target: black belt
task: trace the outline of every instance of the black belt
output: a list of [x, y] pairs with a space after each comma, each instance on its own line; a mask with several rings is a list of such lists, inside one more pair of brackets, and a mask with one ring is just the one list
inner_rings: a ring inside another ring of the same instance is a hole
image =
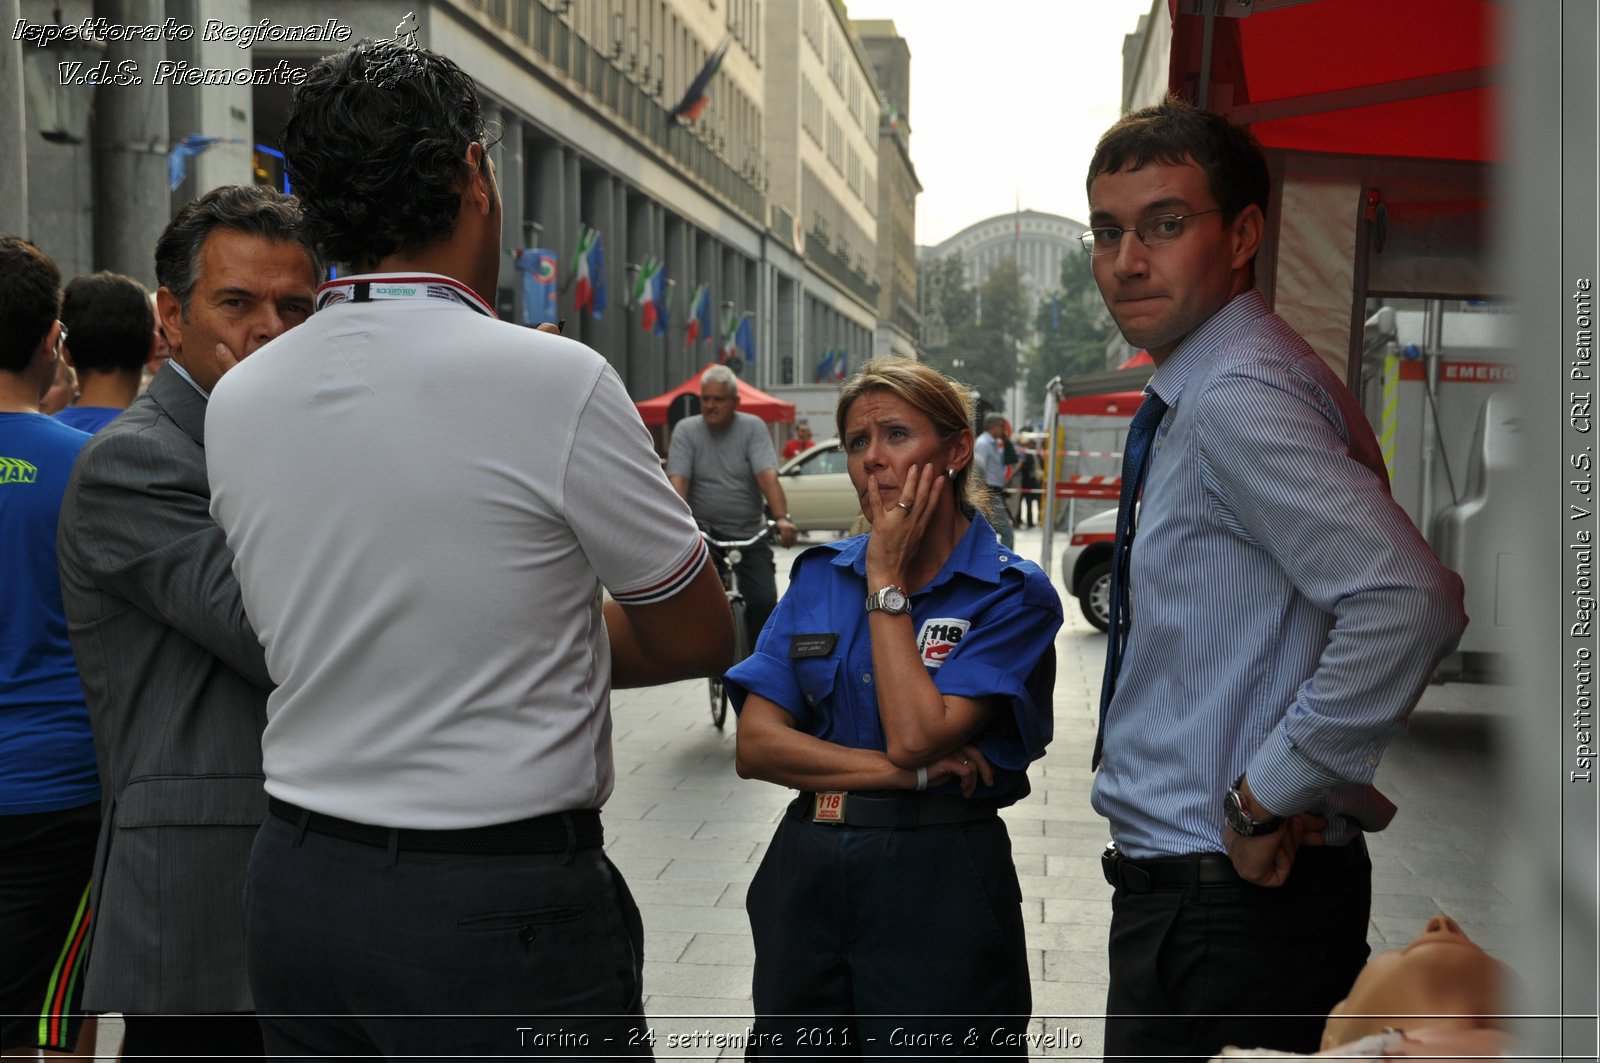
[[269, 812], [305, 831], [388, 850], [460, 855], [495, 855], [559, 853], [602, 847], [604, 834], [597, 809], [574, 810], [482, 827], [451, 830], [392, 828], [362, 824], [307, 810], [269, 796]]
[[[1121, 853], [1110, 841], [1102, 852], [1101, 865], [1106, 882], [1116, 888], [1139, 894], [1155, 892], [1185, 890], [1195, 887], [1234, 886], [1247, 884], [1234, 869], [1232, 862], [1225, 853], [1209, 852], [1154, 858], [1130, 858]], [[1363, 838], [1358, 837], [1349, 844], [1340, 846], [1304, 846], [1296, 851], [1296, 868], [1311, 868], [1313, 874], [1331, 872], [1343, 863], [1363, 857], [1366, 851]]]
[[791, 818], [832, 826], [878, 828], [914, 829], [918, 827], [978, 821], [995, 817], [998, 807], [993, 801], [966, 798], [952, 794], [930, 794], [910, 792], [872, 793], [826, 792], [803, 792], [788, 806], [787, 813]]
[[1114, 887], [1133, 893], [1186, 890], [1196, 886], [1216, 886], [1239, 885], [1243, 882], [1224, 853], [1200, 853], [1177, 856], [1137, 859], [1128, 857], [1121, 853], [1112, 841], [1102, 852], [1101, 867], [1107, 882]]

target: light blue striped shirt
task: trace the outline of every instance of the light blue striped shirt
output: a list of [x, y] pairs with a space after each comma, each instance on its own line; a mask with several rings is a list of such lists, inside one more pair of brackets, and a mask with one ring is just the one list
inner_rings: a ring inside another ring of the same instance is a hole
[[1171, 407], [1156, 433], [1131, 560], [1132, 627], [1105, 728], [1104, 755], [1091, 797], [1122, 851], [1134, 858], [1222, 850], [1223, 794], [1243, 772], [1259, 805], [1278, 813], [1310, 811], [1329, 816], [1328, 843], [1340, 844], [1355, 836], [1351, 819], [1381, 829], [1393, 811], [1371, 786], [1382, 752], [1404, 725], [1439, 659], [1453, 649], [1465, 624], [1460, 577], [1444, 568], [1390, 494], [1379, 447], [1353, 396], [1298, 335], [1252, 290], [1239, 295], [1181, 343], [1152, 377], [1150, 387]]

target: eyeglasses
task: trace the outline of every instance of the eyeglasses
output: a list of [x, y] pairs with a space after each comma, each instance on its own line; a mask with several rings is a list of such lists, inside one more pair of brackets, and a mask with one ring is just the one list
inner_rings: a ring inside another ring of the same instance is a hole
[[60, 328], [55, 346], [55, 355], [59, 357], [68, 337], [68, 330], [64, 323], [60, 323]]
[[1184, 222], [1191, 218], [1222, 212], [1220, 207], [1183, 215], [1167, 213], [1155, 216], [1135, 227], [1121, 228], [1111, 226], [1093, 228], [1081, 234], [1079, 239], [1087, 253], [1097, 257], [1116, 253], [1124, 233], [1134, 232], [1146, 247], [1156, 247], [1173, 242], [1181, 237], [1185, 229]]

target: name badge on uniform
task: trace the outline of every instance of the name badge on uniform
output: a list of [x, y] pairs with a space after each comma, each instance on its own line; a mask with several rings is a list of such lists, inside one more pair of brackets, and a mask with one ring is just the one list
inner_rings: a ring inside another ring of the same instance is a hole
[[834, 650], [839, 636], [835, 633], [814, 633], [792, 635], [788, 655], [789, 659], [828, 657]]
[[813, 821], [821, 823], [838, 822], [843, 822], [846, 794], [842, 792], [834, 792], [822, 791], [814, 795]]

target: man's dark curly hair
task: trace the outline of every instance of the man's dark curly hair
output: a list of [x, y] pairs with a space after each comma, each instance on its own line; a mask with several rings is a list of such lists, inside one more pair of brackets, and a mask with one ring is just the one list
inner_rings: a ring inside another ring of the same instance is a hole
[[53, 261], [31, 242], [22, 236], [0, 236], [0, 371], [19, 374], [27, 370], [37, 349], [57, 319], [60, 308], [60, 273]]
[[69, 333], [67, 344], [74, 366], [80, 374], [139, 373], [149, 356], [155, 323], [148, 291], [135, 278], [112, 272], [103, 271], [74, 278], [66, 287], [60, 316]]
[[1169, 95], [1162, 103], [1125, 115], [1101, 137], [1089, 166], [1086, 185], [1091, 191], [1094, 180], [1101, 174], [1137, 170], [1150, 163], [1179, 165], [1192, 160], [1206, 175], [1209, 190], [1222, 211], [1224, 222], [1230, 222], [1252, 202], [1266, 212], [1270, 191], [1270, 176], [1261, 146], [1249, 131], [1214, 113], [1202, 110], [1178, 97]]
[[485, 142], [485, 126], [474, 82], [450, 59], [426, 49], [412, 49], [390, 42], [364, 41], [347, 50], [318, 60], [296, 91], [282, 139], [288, 174], [302, 207], [308, 235], [326, 259], [369, 271], [380, 258], [399, 251], [414, 252], [448, 237], [455, 227], [468, 145]]

